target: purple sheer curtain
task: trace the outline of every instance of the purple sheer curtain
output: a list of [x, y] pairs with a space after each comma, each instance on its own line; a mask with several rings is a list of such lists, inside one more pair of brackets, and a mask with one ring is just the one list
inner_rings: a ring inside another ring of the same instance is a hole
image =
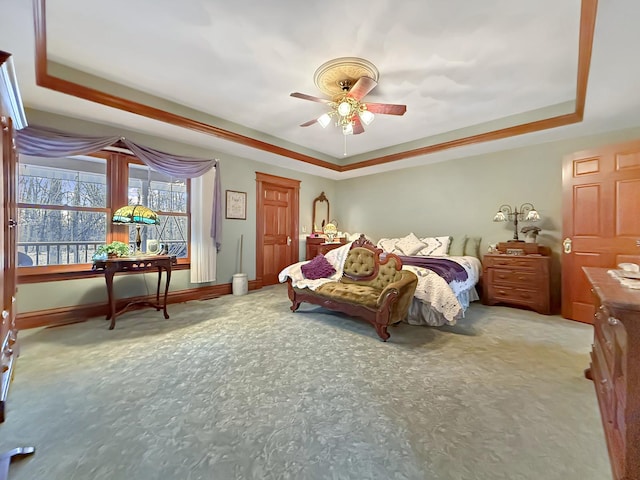
[[112, 136], [101, 137], [79, 135], [42, 127], [29, 126], [16, 132], [16, 143], [19, 153], [48, 158], [57, 158], [92, 153], [114, 144], [119, 140], [138, 158], [145, 164], [156, 171], [178, 178], [192, 178], [201, 176], [212, 168], [216, 168], [214, 191], [214, 203], [212, 211], [212, 219], [211, 236], [215, 243], [217, 251], [221, 249], [222, 227], [222, 211], [220, 173], [219, 164], [217, 160], [202, 159], [165, 153], [136, 143], [124, 137]]

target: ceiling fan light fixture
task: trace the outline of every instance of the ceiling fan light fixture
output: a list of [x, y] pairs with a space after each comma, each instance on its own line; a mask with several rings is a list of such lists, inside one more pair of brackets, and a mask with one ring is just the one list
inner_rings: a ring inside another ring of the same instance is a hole
[[318, 118], [317, 121], [322, 127], [322, 128], [326, 128], [331, 122], [331, 118], [329, 114], [325, 113]]
[[373, 121], [375, 117], [375, 115], [371, 112], [367, 110], [364, 110], [359, 113], [360, 118], [365, 125], [370, 125]]
[[351, 106], [349, 102], [345, 100], [343, 100], [338, 104], [337, 111], [340, 116], [346, 117], [350, 115], [352, 107]]

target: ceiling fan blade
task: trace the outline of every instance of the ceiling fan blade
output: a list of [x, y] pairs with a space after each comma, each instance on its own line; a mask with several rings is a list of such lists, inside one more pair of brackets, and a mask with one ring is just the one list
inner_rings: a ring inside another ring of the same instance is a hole
[[389, 104], [377, 103], [373, 103], [365, 102], [367, 110], [373, 113], [378, 114], [400, 115], [404, 115], [406, 111], [406, 105]]
[[346, 95], [359, 101], [372, 90], [378, 84], [375, 80], [369, 77], [364, 76], [359, 78]]
[[331, 100], [325, 99], [297, 92], [294, 92], [289, 95], [293, 97], [316, 102], [328, 104], [331, 103]]
[[356, 115], [353, 120], [353, 134], [355, 135], [360, 134], [364, 132], [364, 128], [361, 121], [360, 117]]
[[310, 126], [316, 123], [317, 123], [317, 119], [313, 119], [311, 120], [306, 122], [300, 125], [300, 127], [305, 127]]

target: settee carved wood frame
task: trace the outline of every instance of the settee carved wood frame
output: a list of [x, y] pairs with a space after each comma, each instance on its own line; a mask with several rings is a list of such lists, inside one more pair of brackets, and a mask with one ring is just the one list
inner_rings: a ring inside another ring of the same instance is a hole
[[[384, 297], [375, 310], [362, 305], [344, 302], [320, 295], [307, 288], [301, 289], [293, 287], [290, 277], [287, 282], [288, 290], [288, 296], [292, 303], [291, 312], [297, 311], [302, 301], [366, 320], [373, 325], [379, 337], [386, 342], [390, 336], [387, 330], [393, 305], [398, 300], [399, 294], [398, 290], [392, 289], [386, 292]], [[387, 253], [381, 258], [383, 251], [375, 246], [362, 234], [352, 245], [350, 249], [358, 247], [366, 248], [374, 253], [374, 270], [372, 274], [364, 276], [358, 276], [343, 274], [343, 276], [353, 281], [366, 281], [375, 278], [378, 274], [380, 266], [389, 262], [391, 258], [395, 258], [395, 269], [399, 272], [402, 268], [402, 262], [396, 254]]]

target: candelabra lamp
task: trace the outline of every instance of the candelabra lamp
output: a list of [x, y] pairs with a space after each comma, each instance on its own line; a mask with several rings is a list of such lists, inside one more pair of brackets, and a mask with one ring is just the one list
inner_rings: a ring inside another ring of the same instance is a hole
[[136, 245], [135, 255], [142, 254], [141, 247], [142, 240], [140, 230], [141, 225], [158, 225], [160, 222], [156, 213], [147, 207], [140, 205], [127, 205], [116, 210], [112, 218], [112, 222], [117, 223], [132, 224], [136, 224], [136, 237], [135, 241]]
[[517, 207], [512, 208], [511, 206], [505, 204], [499, 207], [499, 208], [493, 219], [494, 222], [504, 222], [513, 221], [514, 225], [514, 230], [513, 241], [520, 241], [518, 235], [518, 221], [529, 221], [534, 222], [540, 220], [540, 216], [533, 205], [530, 203], [523, 203], [519, 208]]

